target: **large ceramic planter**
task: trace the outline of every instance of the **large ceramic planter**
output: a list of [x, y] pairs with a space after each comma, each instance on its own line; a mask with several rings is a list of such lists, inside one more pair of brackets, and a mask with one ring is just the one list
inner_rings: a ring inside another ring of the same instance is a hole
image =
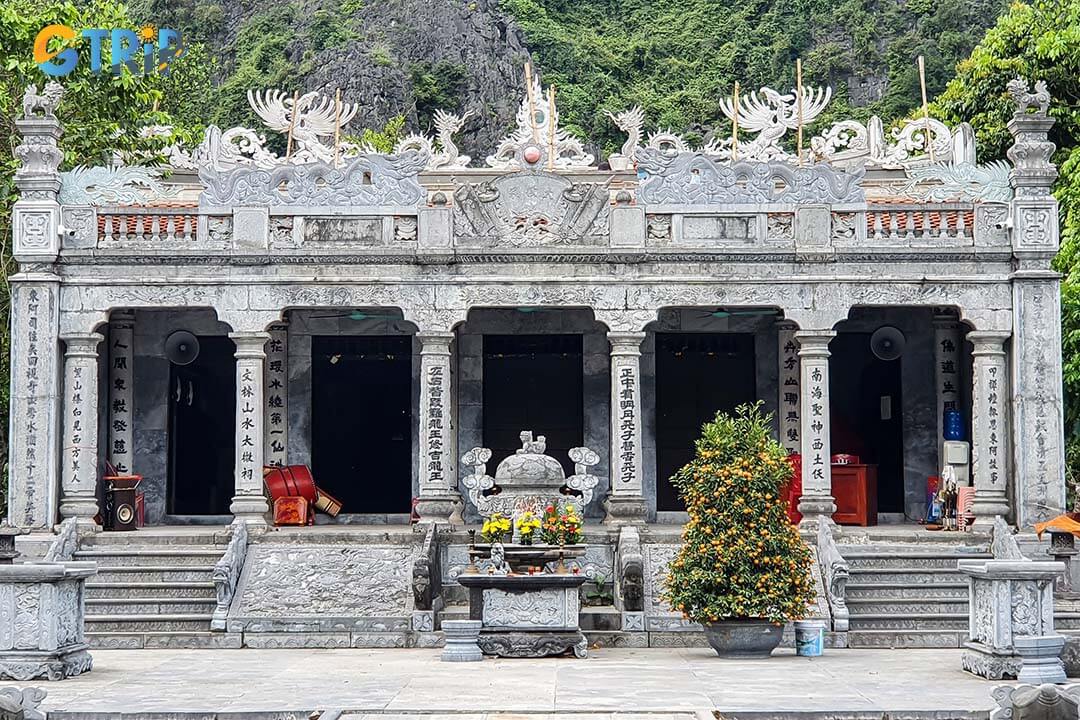
[[761, 619], [743, 619], [741, 620], [728, 620], [704, 624], [704, 630], [709, 644], [721, 657], [734, 658], [768, 658], [781, 641], [784, 626]]

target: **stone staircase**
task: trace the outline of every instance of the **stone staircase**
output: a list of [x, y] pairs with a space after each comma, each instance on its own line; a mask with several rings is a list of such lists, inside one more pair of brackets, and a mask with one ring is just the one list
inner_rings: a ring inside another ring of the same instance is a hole
[[194, 648], [239, 646], [238, 639], [210, 631], [210, 621], [217, 601], [212, 576], [214, 566], [225, 550], [224, 529], [192, 530], [184, 528], [182, 532], [103, 533], [84, 540], [75, 556], [77, 560], [89, 560], [98, 563], [98, 573], [86, 582], [86, 638], [92, 648]]
[[968, 621], [968, 593], [966, 577], [956, 569], [958, 560], [990, 558], [986, 545], [939, 542], [929, 543], [874, 543], [839, 545], [839, 550], [849, 565], [850, 573], [846, 596], [850, 615], [849, 646], [884, 648], [906, 647], [925, 648], [960, 647], [967, 637]]

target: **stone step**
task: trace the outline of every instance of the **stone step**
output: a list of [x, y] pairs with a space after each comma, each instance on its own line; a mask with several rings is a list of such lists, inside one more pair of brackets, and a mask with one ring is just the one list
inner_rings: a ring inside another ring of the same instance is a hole
[[95, 579], [101, 582], [201, 582], [212, 581], [213, 567], [193, 566], [99, 566]]
[[227, 526], [207, 526], [199, 529], [188, 527], [176, 530], [166, 527], [144, 528], [134, 532], [103, 532], [84, 538], [80, 543], [81, 549], [96, 549], [114, 547], [122, 548], [139, 547], [175, 547], [181, 545], [217, 546], [224, 548], [229, 540], [229, 532]]
[[92, 577], [86, 584], [86, 598], [136, 598], [140, 597], [165, 599], [188, 598], [216, 599], [216, 591], [213, 582], [202, 581], [194, 582], [125, 582], [101, 581]]
[[989, 555], [982, 553], [953, 553], [943, 554], [939, 552], [877, 552], [869, 553], [865, 552], [851, 553], [846, 554], [841, 550], [842, 555], [852, 570], [859, 569], [891, 569], [900, 568], [917, 570], [942, 569], [956, 570], [959, 560], [976, 559], [988, 559]]
[[177, 613], [148, 615], [116, 614], [86, 615], [86, 627], [87, 631], [117, 633], [146, 633], [188, 631], [209, 631], [212, 613]]
[[582, 607], [579, 613], [579, 623], [582, 631], [613, 632], [621, 630], [622, 617], [620, 612], [613, 606]]
[[967, 582], [928, 584], [915, 585], [904, 583], [848, 583], [846, 590], [846, 597], [849, 603], [859, 599], [892, 600], [948, 599], [953, 600], [967, 600], [969, 592]]
[[212, 614], [216, 607], [216, 599], [172, 597], [114, 597], [98, 598], [90, 597], [85, 600], [87, 612], [96, 615], [111, 615], [122, 614], [127, 615], [196, 614]]
[[87, 643], [91, 648], [104, 649], [134, 649], [149, 648], [190, 649], [205, 648], [218, 649], [225, 648], [234, 649], [242, 647], [241, 635], [202, 631], [154, 632], [150, 633], [134, 632], [105, 632], [89, 631], [85, 633]]
[[1054, 620], [1055, 629], [1059, 631], [1080, 631], [1080, 613], [1070, 612], [1056, 612]]
[[163, 548], [151, 549], [142, 548], [136, 549], [100, 549], [80, 550], [75, 553], [75, 559], [82, 561], [96, 561], [99, 565], [120, 566], [169, 566], [192, 565], [213, 567], [222, 556], [224, 552], [223, 548], [198, 546], [188, 549]]
[[900, 613], [860, 614], [850, 614], [850, 630], [928, 631], [933, 630], [953, 630], [966, 632], [969, 627], [969, 615], [966, 611], [961, 613], [907, 614]]
[[870, 584], [891, 583], [912, 586], [931, 586], [939, 584], [956, 584], [967, 579], [956, 570], [950, 570], [943, 568], [936, 568], [924, 570], [916, 570], [908, 568], [851, 568], [849, 578], [848, 587]]
[[967, 631], [931, 630], [898, 631], [886, 630], [852, 630], [847, 633], [848, 647], [855, 648], [960, 648], [967, 638]]
[[966, 596], [961, 600], [955, 600], [947, 598], [916, 598], [906, 599], [878, 598], [847, 598], [847, 606], [852, 617], [859, 615], [887, 615], [891, 614], [910, 615], [967, 614], [969, 606]]

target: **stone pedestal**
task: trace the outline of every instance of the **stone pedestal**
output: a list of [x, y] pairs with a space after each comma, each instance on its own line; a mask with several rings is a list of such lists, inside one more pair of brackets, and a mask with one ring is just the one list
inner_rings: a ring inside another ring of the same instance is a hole
[[97, 348], [103, 337], [97, 333], [61, 335], [66, 345], [64, 383], [62, 475], [62, 493], [59, 512], [63, 518], [75, 517], [80, 527], [94, 530], [98, 528], [94, 518], [98, 513], [98, 505], [96, 496], [99, 464], [98, 447], [98, 355]]
[[265, 345], [270, 335], [264, 332], [236, 332], [228, 335], [236, 344], [236, 396], [234, 490], [230, 510], [237, 519], [247, 522], [252, 529], [264, 529], [269, 508], [264, 492], [262, 475], [264, 444], [263, 430], [264, 378]]
[[1064, 647], [1065, 637], [1060, 635], [1048, 636], [1021, 636], [1014, 639], [1015, 648], [1021, 659], [1021, 668], [1017, 678], [1018, 682], [1037, 684], [1049, 683], [1054, 684], [1066, 682], [1067, 678], [1060, 656]]
[[606, 512], [604, 524], [614, 524], [645, 521], [648, 509], [644, 496], [642, 482], [642, 437], [640, 375], [641, 344], [645, 337], [645, 332], [612, 332], [607, 333], [611, 346], [610, 454], [609, 463], [611, 482], [609, 495], [604, 504]]
[[457, 581], [469, 589], [470, 619], [483, 621], [478, 644], [485, 654], [506, 657], [538, 657], [563, 654], [571, 650], [579, 659], [587, 656], [587, 642], [577, 622], [580, 609], [579, 590], [587, 578], [583, 575], [542, 574], [538, 575], [476, 575], [462, 574]]
[[84, 637], [84, 583], [86, 578], [96, 573], [96, 564], [91, 562], [70, 562], [66, 563], [32, 563], [0, 566], [0, 680], [28, 681], [40, 678], [59, 680], [89, 671], [93, 665]]
[[1061, 563], [1022, 560], [959, 561], [959, 570], [969, 578], [969, 639], [962, 657], [963, 669], [980, 676], [995, 680], [1016, 678], [1021, 668], [1021, 659], [1015, 647], [1015, 638], [1054, 635], [1053, 602], [1054, 579], [1066, 570]]
[[445, 662], [466, 662], [479, 661], [483, 659], [483, 654], [478, 643], [479, 636], [482, 626], [482, 622], [477, 620], [446, 620], [441, 624], [445, 635], [445, 646], [440, 659]]
[[832, 514], [837, 510], [831, 491], [830, 403], [829, 390], [829, 344], [836, 334], [833, 330], [801, 330], [794, 334], [800, 346], [799, 355], [801, 366], [801, 391], [802, 493], [797, 510], [804, 516], [800, 525], [815, 526], [821, 522], [831, 523]]

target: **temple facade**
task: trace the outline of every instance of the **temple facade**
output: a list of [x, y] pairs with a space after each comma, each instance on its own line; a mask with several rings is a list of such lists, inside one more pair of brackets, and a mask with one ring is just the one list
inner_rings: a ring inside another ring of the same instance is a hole
[[[613, 116], [629, 137], [620, 152], [600, 162], [560, 126], [553, 97], [530, 86], [515, 129], [484, 162], [460, 155], [451, 137], [463, 119], [440, 114], [438, 140], [412, 135], [389, 156], [333, 141], [334, 103], [310, 95], [252, 94], [252, 104], [272, 129], [292, 126], [286, 157], [270, 151], [263, 134], [244, 128], [210, 129], [199, 148], [173, 147], [169, 169], [120, 165], [59, 171], [63, 138], [53, 95], [28, 90], [14, 214], [9, 522], [42, 531], [69, 517], [92, 530], [102, 514], [104, 465], [142, 477], [144, 525], [228, 524], [235, 518], [260, 531], [269, 521], [261, 471], [270, 464], [311, 465], [317, 484], [343, 503], [336, 524], [403, 525], [414, 511], [423, 523], [473, 524], [479, 516], [462, 482], [472, 472], [460, 459], [474, 447], [492, 450], [491, 467], [515, 451], [522, 429], [546, 436], [548, 452], [573, 473], [568, 450], [586, 446], [598, 456], [588, 472], [600, 479], [583, 511], [589, 521], [609, 527], [678, 524], [685, 515], [668, 478], [690, 458], [702, 422], [741, 403], [761, 401], [784, 445], [801, 456], [801, 521], [811, 527], [836, 511], [833, 455], [852, 455], [878, 472], [872, 520], [914, 523], [926, 513], [928, 478], [941, 475], [943, 410], [959, 409], [971, 447], [976, 524], [1002, 517], [1023, 528], [1061, 512], [1065, 499], [1058, 275], [1049, 266], [1059, 246], [1046, 97], [1017, 82], [1011, 160], [976, 165], [971, 128], [918, 119], [887, 135], [878, 121], [837, 123], [796, 150], [789, 116], [799, 95], [763, 95], [779, 114], [758, 119], [753, 105], [727, 107], [754, 136], [692, 148], [670, 132], [644, 137], [640, 110]], [[898, 355], [882, 359], [870, 339], [881, 327], [893, 328]], [[809, 121], [829, 98], [812, 92], [802, 98]], [[180, 330], [196, 337], [197, 352], [169, 341]]]

